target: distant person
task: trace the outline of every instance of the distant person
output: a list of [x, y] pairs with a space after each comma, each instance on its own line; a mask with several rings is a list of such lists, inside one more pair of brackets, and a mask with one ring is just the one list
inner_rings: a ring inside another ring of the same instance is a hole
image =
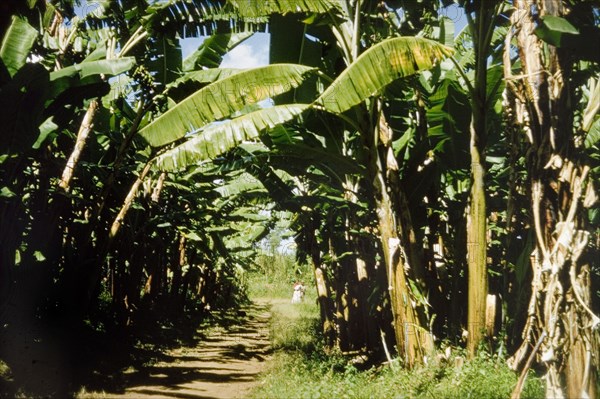
[[296, 281], [294, 285], [294, 289], [292, 299], [290, 303], [295, 304], [303, 302], [304, 299], [305, 287], [302, 282]]

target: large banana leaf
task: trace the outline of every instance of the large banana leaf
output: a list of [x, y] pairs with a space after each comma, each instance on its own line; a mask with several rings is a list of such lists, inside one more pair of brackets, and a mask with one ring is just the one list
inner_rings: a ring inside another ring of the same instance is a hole
[[231, 251], [250, 250], [254, 245], [254, 244], [266, 236], [270, 231], [261, 223], [244, 223], [237, 227], [239, 228], [238, 233], [224, 239], [225, 246]]
[[104, 90], [110, 87], [100, 76], [115, 76], [127, 71], [133, 67], [136, 61], [134, 57], [125, 57], [117, 59], [85, 61], [58, 70], [50, 73], [50, 87], [48, 95], [49, 102], [48, 107], [48, 111], [53, 111], [57, 108], [69, 104], [78, 99], [88, 98], [106, 95]]
[[148, 31], [155, 32], [177, 32], [180, 37], [188, 37], [207, 36], [216, 31], [219, 24], [225, 25], [233, 31], [265, 31], [268, 17], [273, 14], [302, 13], [314, 13], [323, 14], [340, 8], [340, 0], [270, 0], [266, 1], [252, 0], [171, 0], [167, 1], [156, 2], [146, 9], [146, 14], [141, 21]]
[[223, 197], [232, 197], [246, 192], [253, 191], [266, 191], [264, 187], [258, 179], [248, 173], [242, 173], [239, 177], [232, 181], [226, 184], [219, 186], [214, 189], [217, 192]]
[[114, 76], [122, 73], [130, 69], [135, 63], [135, 57], [122, 57], [124, 58], [90, 61], [83, 62], [79, 64], [75, 64], [58, 70], [54, 72], [50, 73], [50, 80], [55, 81], [61, 78], [68, 77], [77, 76], [81, 79], [93, 75], [99, 75], [101, 74]]
[[224, 55], [240, 44], [251, 36], [252, 32], [243, 32], [236, 34], [229, 33], [219, 34], [214, 34], [205, 40], [196, 51], [189, 55], [183, 62], [183, 71], [190, 71], [203, 68], [217, 68], [221, 65]]
[[256, 207], [241, 207], [232, 212], [228, 215], [228, 219], [235, 220], [249, 221], [256, 222], [267, 222], [270, 218], [270, 216], [264, 213], [257, 213]]
[[274, 14], [303, 13], [312, 13], [323, 14], [332, 11], [341, 7], [339, 0], [277, 0], [259, 1], [237, 0], [230, 0], [229, 3], [233, 5], [237, 14], [244, 18], [257, 18], [267, 16]]
[[32, 46], [38, 34], [37, 30], [30, 25], [23, 19], [13, 16], [12, 22], [4, 36], [0, 48], [0, 57], [12, 77], [25, 63], [30, 52]]
[[168, 85], [167, 86], [167, 90], [174, 88], [191, 81], [205, 84], [214, 82], [244, 71], [246, 69], [232, 68], [212, 68], [208, 69], [204, 69], [185, 73], [184, 75]]
[[147, 59], [144, 64], [148, 71], [153, 76], [155, 83], [159, 83], [164, 86], [172, 82], [179, 77], [179, 73], [182, 67], [182, 51], [179, 42], [171, 32], [166, 34], [156, 34], [152, 39], [147, 41]]
[[434, 41], [428, 39], [413, 37], [401, 37], [386, 40], [372, 47], [359, 56], [322, 94], [316, 102], [332, 113], [341, 113], [362, 102], [369, 97], [376, 94], [383, 88], [396, 79], [414, 74], [419, 71], [431, 68], [442, 58], [452, 54], [453, 50]]
[[247, 105], [252, 104], [285, 92], [299, 85], [303, 80], [305, 75], [315, 69], [293, 64], [275, 64], [242, 72], [213, 83], [199, 90], [175, 106], [142, 129], [140, 133], [153, 147], [162, 146], [184, 137], [186, 133], [199, 129], [211, 122], [225, 118]]
[[256, 138], [263, 131], [290, 120], [307, 109], [310, 105], [302, 104], [277, 106], [256, 111], [226, 122], [211, 125], [194, 137], [182, 144], [160, 155], [156, 162], [159, 169], [170, 171], [180, 170], [203, 160], [211, 159], [233, 148], [243, 141]]
[[164, 92], [168, 97], [176, 103], [180, 102], [196, 92], [208, 84], [212, 83], [248, 69], [230, 68], [210, 68], [184, 73], [181, 77], [167, 85]]
[[165, 89], [165, 94], [177, 103], [183, 100], [197, 91], [206, 85], [233, 75], [244, 71], [246, 69], [232, 68], [212, 68], [183, 73], [185, 74], [167, 85]]

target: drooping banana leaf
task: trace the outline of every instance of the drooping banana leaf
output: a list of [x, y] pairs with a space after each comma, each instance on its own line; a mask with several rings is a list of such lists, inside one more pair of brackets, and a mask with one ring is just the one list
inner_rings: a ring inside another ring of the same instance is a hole
[[126, 57], [118, 59], [85, 61], [66, 67], [50, 73], [50, 86], [46, 104], [45, 117], [56, 116], [54, 121], [57, 125], [62, 126], [70, 121], [74, 109], [69, 105], [89, 98], [100, 97], [109, 93], [112, 87], [118, 90], [118, 86], [125, 82], [121, 79], [113, 81], [112, 85], [107, 82], [106, 77], [118, 75], [131, 69], [135, 64], [135, 57]]
[[463, 169], [468, 167], [468, 160], [469, 128], [471, 120], [469, 96], [455, 80], [445, 79], [438, 87], [435, 93], [429, 97], [430, 104], [427, 110], [428, 132], [428, 141], [427, 146], [431, 146], [436, 160], [442, 164], [446, 169]]
[[585, 148], [591, 148], [595, 145], [600, 141], [600, 118], [598, 118], [591, 126], [585, 137], [585, 143], [584, 141]]
[[315, 69], [293, 64], [275, 64], [242, 72], [213, 83], [199, 90], [156, 119], [140, 131], [140, 135], [152, 146], [158, 147], [172, 142], [181, 138], [187, 133], [200, 129], [207, 124], [227, 117], [246, 106], [280, 94], [298, 86], [307, 74]]
[[247, 250], [252, 248], [255, 243], [266, 236], [269, 231], [263, 224], [253, 223], [251, 224], [246, 224], [239, 227], [243, 228], [236, 234], [229, 237], [224, 240], [225, 246], [231, 251]]
[[214, 189], [217, 192], [223, 197], [232, 197], [239, 194], [250, 191], [266, 191], [261, 183], [258, 179], [248, 173], [244, 173], [232, 181], [226, 184], [219, 186]]
[[323, 14], [341, 8], [340, 0], [279, 0], [259, 1], [237, 0], [230, 0], [229, 2], [234, 8], [237, 14], [245, 18], [255, 18], [267, 16], [273, 14], [280, 14], [284, 15], [290, 13], [312, 13]]
[[578, 29], [570, 23], [567, 19], [551, 15], [540, 17], [542, 23], [536, 28], [534, 32], [539, 38], [552, 45], [558, 47], [562, 47], [571, 39], [579, 35]]
[[245, 69], [233, 68], [211, 68], [207, 69], [199, 70], [185, 73], [184, 75], [168, 85], [167, 89], [175, 88], [184, 83], [190, 81], [201, 83], [211, 83], [228, 77], [241, 72], [245, 71]]
[[300, 211], [300, 208], [296, 206], [298, 205], [293, 203], [294, 193], [292, 189], [288, 183], [294, 179], [285, 171], [275, 169], [265, 162], [256, 162], [247, 168], [248, 172], [260, 180], [263, 185], [267, 190], [271, 199], [277, 203], [278, 203], [281, 208], [295, 212]]
[[158, 83], [164, 86], [172, 82], [179, 77], [179, 74], [182, 67], [182, 51], [179, 42], [171, 32], [167, 34], [157, 34], [148, 41], [148, 59], [144, 64], [148, 71], [153, 75], [155, 83]]
[[583, 113], [582, 120], [582, 130], [588, 132], [592, 126], [592, 124], [596, 115], [600, 110], [600, 78], [595, 80], [591, 80], [589, 84], [590, 86], [590, 93], [588, 103]]
[[339, 114], [362, 102], [369, 97], [376, 94], [387, 85], [399, 78], [409, 76], [419, 71], [433, 67], [437, 61], [452, 54], [453, 50], [434, 41], [428, 39], [413, 37], [401, 37], [386, 40], [372, 47], [359, 56], [323, 93], [316, 102], [330, 112]]
[[302, 104], [296, 105], [283, 105], [259, 110], [222, 123], [213, 124], [202, 131], [196, 136], [182, 144], [158, 156], [156, 162], [159, 169], [169, 171], [179, 170], [203, 160], [211, 159], [233, 148], [243, 141], [256, 138], [263, 131], [290, 120], [307, 109], [310, 105]]
[[135, 65], [135, 57], [124, 57], [118, 59], [87, 61], [66, 67], [50, 73], [50, 92], [48, 97], [54, 99], [67, 90], [73, 88], [101, 82], [100, 78], [94, 80], [89, 77], [102, 75], [109, 76], [115, 76], [127, 71]]
[[[151, 32], [177, 32], [181, 38], [204, 36], [211, 35], [216, 29], [219, 22], [226, 22], [229, 26], [229, 17], [223, 8], [226, 2], [225, 0], [168, 0], [170, 1], [155, 2], [147, 8], [144, 16], [141, 21], [147, 30]], [[232, 21], [235, 25], [237, 21]]]
[[255, 208], [246, 207], [242, 207], [237, 209], [228, 215], [228, 218], [233, 219], [237, 219], [245, 221], [264, 222], [268, 221], [270, 217], [266, 214], [257, 213]]
[[0, 47], [0, 57], [11, 76], [14, 76], [19, 69], [25, 64], [30, 52], [32, 46], [38, 34], [37, 30], [30, 25], [23, 19], [13, 15], [11, 24], [5, 34]]
[[453, 47], [454, 43], [455, 28], [454, 21], [448, 17], [444, 17], [440, 19], [439, 41], [446, 46]]
[[135, 57], [123, 57], [116, 59], [108, 59], [84, 62], [66, 67], [50, 73], [50, 80], [55, 81], [64, 77], [71, 77], [77, 75], [81, 79], [93, 75], [97, 75], [101, 74], [114, 76], [129, 70], [135, 63]]
[[213, 34], [219, 26], [225, 26], [235, 32], [248, 31], [266, 31], [266, 24], [270, 15], [275, 14], [300, 13], [322, 14], [340, 9], [340, 0], [271, 0], [265, 1], [247, 0], [170, 0], [156, 3], [147, 8], [142, 24], [151, 32], [177, 32], [180, 37], [188, 37], [207, 36]]
[[232, 68], [212, 68], [210, 69], [206, 69], [188, 72], [176, 80], [166, 86], [165, 93], [168, 97], [176, 102], [180, 102], [206, 85], [244, 71], [246, 69]]
[[192, 71], [203, 67], [210, 68], [218, 68], [226, 54], [251, 36], [252, 32], [244, 32], [235, 34], [228, 33], [220, 34], [214, 34], [204, 41], [197, 50], [183, 60], [183, 71]]

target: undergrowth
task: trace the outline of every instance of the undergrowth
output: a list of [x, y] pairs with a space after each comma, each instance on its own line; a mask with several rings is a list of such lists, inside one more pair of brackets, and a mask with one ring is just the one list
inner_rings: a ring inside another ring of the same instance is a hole
[[[280, 301], [274, 303], [271, 331], [275, 353], [269, 369], [264, 375], [259, 387], [252, 392], [253, 398], [462, 398], [509, 398], [519, 377], [506, 366], [504, 359], [483, 352], [474, 360], [465, 362], [461, 367], [442, 359], [410, 371], [399, 368], [394, 370], [386, 365], [360, 372], [341, 354], [325, 354], [318, 333], [318, 309], [311, 301], [299, 306]], [[528, 376], [522, 395], [523, 399], [544, 397], [544, 388], [541, 380], [532, 373]]]

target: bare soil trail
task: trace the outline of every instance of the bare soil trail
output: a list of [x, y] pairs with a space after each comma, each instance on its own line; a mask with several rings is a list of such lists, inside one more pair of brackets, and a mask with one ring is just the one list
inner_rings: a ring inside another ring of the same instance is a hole
[[79, 393], [78, 398], [186, 398], [193, 399], [216, 398], [246, 398], [249, 392], [258, 383], [258, 375], [263, 371], [270, 356], [269, 326], [271, 302], [265, 299], [259, 299], [245, 309], [241, 323], [223, 327], [213, 327], [208, 331], [200, 332], [204, 336], [197, 346], [171, 349], [166, 352], [159, 362], [140, 369], [131, 368], [125, 371], [122, 377], [124, 384], [122, 393], [98, 392]]

